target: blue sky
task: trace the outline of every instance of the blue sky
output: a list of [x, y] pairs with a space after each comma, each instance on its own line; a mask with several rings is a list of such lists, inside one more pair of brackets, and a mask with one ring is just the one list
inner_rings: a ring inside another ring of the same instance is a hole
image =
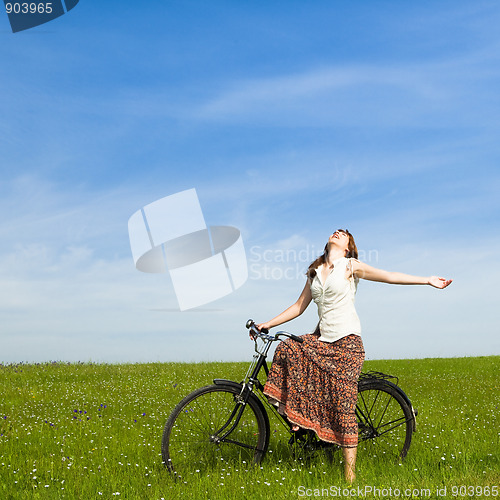
[[[499, 271], [500, 105], [500, 6], [494, 1], [393, 2], [157, 2], [97, 2], [82, 0], [72, 11], [49, 23], [24, 32], [11, 34], [7, 16], [0, 16], [0, 340], [0, 362], [63, 360], [86, 361], [246, 360], [253, 350], [244, 330], [247, 318], [266, 321], [295, 301], [304, 285], [303, 270], [337, 227], [347, 227], [355, 236], [362, 258], [377, 267], [420, 275], [438, 274], [456, 280], [446, 291], [360, 282], [357, 304], [368, 359], [500, 354], [497, 308]], [[249, 279], [238, 291], [197, 310], [180, 312], [168, 275], [142, 274], [134, 268], [127, 233], [127, 219], [142, 206], [165, 196], [195, 187], [208, 225], [232, 225], [240, 229], [248, 256]], [[298, 334], [315, 327], [314, 303], [303, 316], [283, 327]]]

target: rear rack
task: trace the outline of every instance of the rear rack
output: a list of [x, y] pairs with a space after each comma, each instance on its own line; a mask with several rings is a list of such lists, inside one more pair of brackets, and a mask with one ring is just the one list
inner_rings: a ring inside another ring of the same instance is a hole
[[360, 381], [365, 380], [375, 379], [380, 380], [386, 380], [395, 379], [395, 384], [398, 385], [399, 380], [397, 376], [388, 375], [381, 372], [375, 371], [367, 371], [369, 372], [364, 372], [360, 374], [359, 379]]

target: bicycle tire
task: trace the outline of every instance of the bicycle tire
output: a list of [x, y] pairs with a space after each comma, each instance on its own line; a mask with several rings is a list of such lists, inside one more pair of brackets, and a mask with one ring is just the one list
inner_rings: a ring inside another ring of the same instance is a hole
[[358, 448], [362, 449], [363, 453], [367, 453], [373, 456], [383, 456], [390, 459], [403, 460], [407, 454], [410, 446], [415, 423], [414, 422], [415, 416], [407, 398], [399, 387], [387, 380], [373, 379], [366, 379], [359, 382], [358, 387], [358, 400], [356, 408], [356, 414], [358, 422]]
[[[237, 425], [227, 437], [221, 441], [214, 435], [228, 420], [236, 407], [242, 407], [238, 402], [242, 386], [235, 384], [214, 384], [197, 389], [187, 396], [174, 408], [165, 425], [162, 440], [162, 455], [163, 461], [169, 471], [179, 477], [186, 478], [190, 475], [201, 473], [221, 467], [226, 467], [236, 463], [259, 464], [266, 452], [269, 441], [269, 422], [260, 402], [255, 395], [250, 394]], [[230, 424], [218, 435], [221, 436], [230, 429], [237, 417], [233, 416]]]

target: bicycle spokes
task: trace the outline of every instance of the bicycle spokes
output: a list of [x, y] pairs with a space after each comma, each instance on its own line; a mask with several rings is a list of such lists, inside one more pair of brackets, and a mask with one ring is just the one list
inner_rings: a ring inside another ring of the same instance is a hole
[[369, 452], [385, 454], [397, 458], [402, 458], [406, 455], [411, 439], [411, 420], [413, 416], [410, 408], [400, 395], [395, 387], [373, 382], [370, 386], [366, 386], [359, 391], [356, 413], [357, 414], [360, 446]]

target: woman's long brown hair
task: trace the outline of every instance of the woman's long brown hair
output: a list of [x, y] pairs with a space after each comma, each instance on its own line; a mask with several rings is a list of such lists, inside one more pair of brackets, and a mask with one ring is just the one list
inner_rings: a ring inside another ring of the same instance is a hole
[[[320, 265], [325, 264], [328, 254], [328, 242], [325, 246], [323, 254], [311, 263], [307, 270], [306, 274], [308, 278], [313, 279], [316, 274], [316, 270]], [[346, 229], [338, 229], [338, 230], [348, 235], [349, 239], [348, 248], [345, 258], [358, 258], [358, 251], [353, 237], [351, 233]]]

